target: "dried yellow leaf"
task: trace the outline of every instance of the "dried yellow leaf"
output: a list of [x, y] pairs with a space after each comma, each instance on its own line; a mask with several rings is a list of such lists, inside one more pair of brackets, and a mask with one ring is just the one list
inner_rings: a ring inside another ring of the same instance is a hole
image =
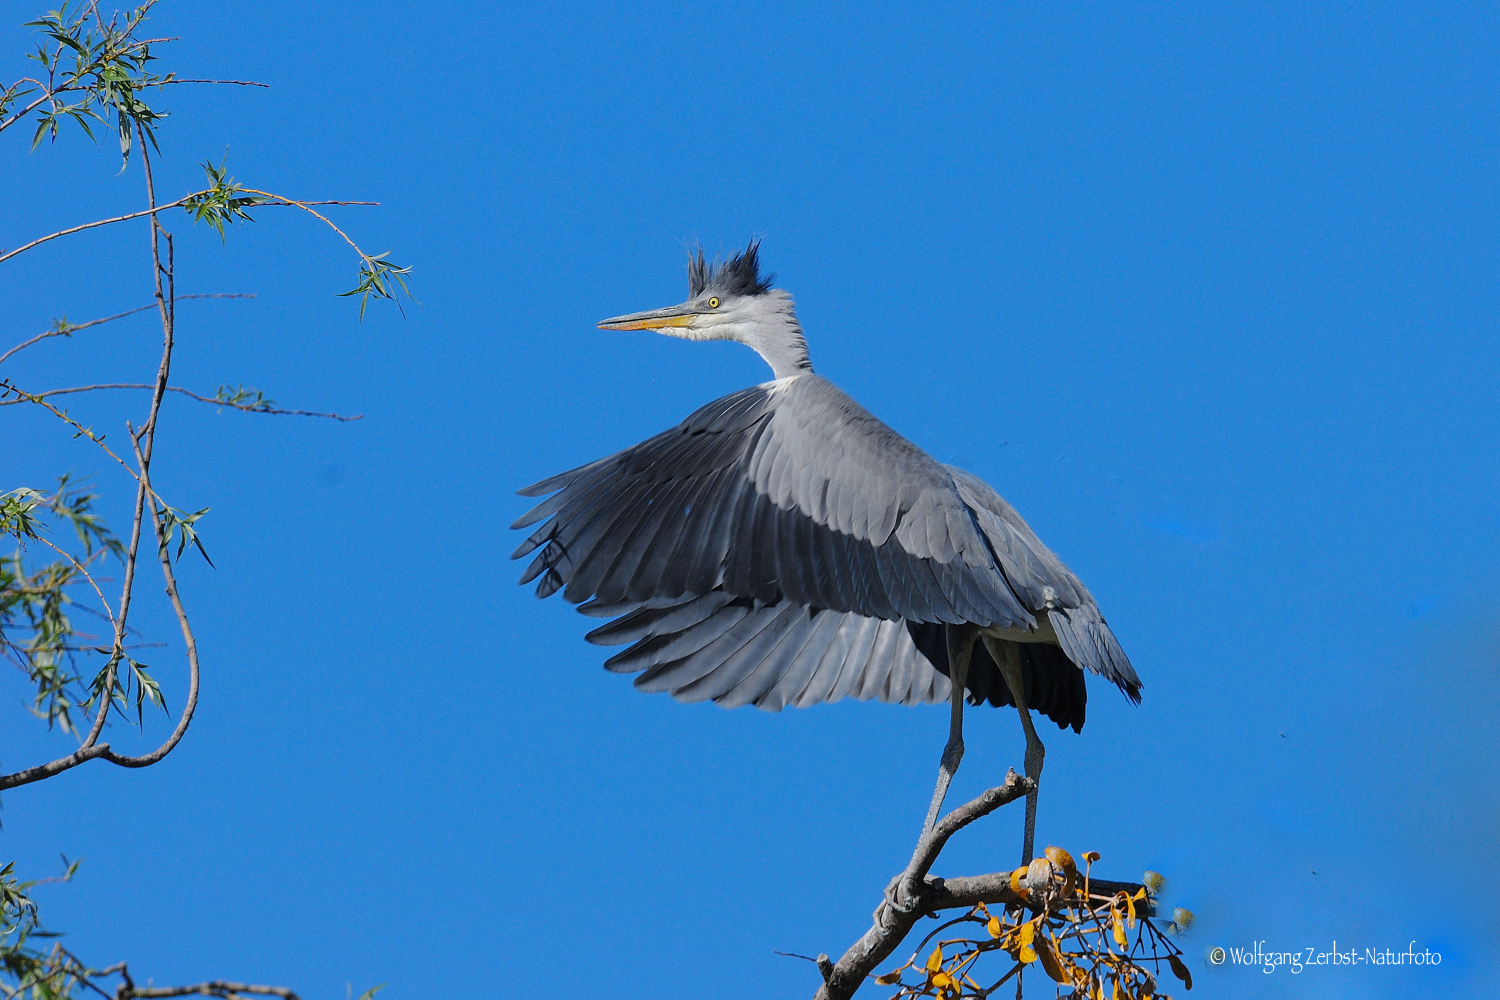
[[946, 973], [938, 973], [932, 977], [932, 986], [939, 989], [951, 988], [954, 984], [954, 981], [950, 975]]
[[986, 926], [989, 934], [994, 939], [999, 939], [1003, 933], [1000, 920], [995, 916], [991, 916]]
[[1036, 960], [1038, 956], [1032, 946], [1035, 939], [1036, 926], [1034, 922], [1029, 921], [1020, 927], [1020, 950], [1019, 959], [1024, 965]]
[[1135, 901], [1133, 897], [1127, 895], [1126, 901], [1128, 912], [1128, 925], [1131, 929], [1135, 927], [1137, 917], [1136, 914]]
[[1058, 869], [1062, 871], [1064, 880], [1061, 893], [1066, 897], [1072, 894], [1076, 880], [1076, 863], [1070, 854], [1064, 849], [1054, 846], [1050, 846], [1045, 850], [1045, 855]]
[[1124, 948], [1127, 943], [1124, 924], [1122, 917], [1118, 910], [1112, 910], [1111, 914], [1113, 927], [1113, 936], [1115, 941], [1120, 947]]
[[901, 978], [901, 970], [895, 970], [876, 978], [876, 983], [880, 985], [890, 985], [899, 982]]
[[930, 973], [936, 973], [942, 968], [943, 960], [943, 953], [940, 945], [930, 955], [925, 965], [925, 969]]
[[1033, 944], [1033, 949], [1036, 953], [1044, 969], [1051, 978], [1058, 983], [1065, 985], [1069, 983], [1069, 978], [1065, 976], [1053, 948], [1048, 940], [1044, 937], [1035, 937]]
[[1089, 863], [1097, 862], [1102, 857], [1097, 851], [1088, 851], [1083, 856], [1085, 861]]

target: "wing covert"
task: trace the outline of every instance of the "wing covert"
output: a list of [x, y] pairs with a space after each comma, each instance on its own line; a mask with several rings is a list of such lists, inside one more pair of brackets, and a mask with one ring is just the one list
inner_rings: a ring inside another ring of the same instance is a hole
[[948, 470], [891, 430], [826, 380], [809, 373], [746, 389], [706, 405], [677, 427], [608, 458], [550, 478], [521, 492], [533, 496], [556, 491], [517, 521], [516, 528], [543, 522], [516, 551], [515, 558], [539, 550], [521, 580], [539, 579], [537, 593], [544, 597], [564, 587], [567, 600], [621, 604], [707, 594], [717, 588], [766, 606], [782, 602], [882, 619], [1035, 627], [1035, 618], [993, 553], [977, 515]]

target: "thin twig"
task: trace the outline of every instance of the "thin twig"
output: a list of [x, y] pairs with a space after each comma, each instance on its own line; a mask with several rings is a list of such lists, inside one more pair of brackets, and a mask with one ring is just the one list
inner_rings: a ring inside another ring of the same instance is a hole
[[[155, 307], [155, 302], [115, 315], [78, 324], [65, 324], [58, 328], [46, 331], [22, 343], [0, 355], [0, 363], [27, 347], [46, 339], [61, 336], [70, 336], [77, 331], [121, 319]], [[208, 293], [178, 296], [178, 300], [221, 298], [246, 299], [255, 298], [255, 294], [227, 293]]]
[[[212, 193], [211, 189], [205, 189], [168, 203], [137, 212], [84, 224], [41, 237], [12, 251], [0, 255], [0, 264], [32, 248], [55, 239], [90, 229], [157, 214], [183, 205], [193, 199]], [[246, 207], [301, 207], [321, 219], [342, 236], [363, 256], [363, 252], [340, 230], [324, 216], [306, 207], [310, 205], [379, 205], [379, 202], [355, 201], [316, 201], [302, 202], [275, 195], [267, 195], [270, 200]], [[252, 194], [265, 195], [265, 193], [248, 189], [240, 189]]]
[[306, 201], [296, 201], [278, 196], [273, 196], [273, 200], [260, 201], [247, 207], [253, 208], [264, 207], [304, 207], [309, 205], [324, 206], [380, 206], [381, 202], [367, 201], [320, 200]]
[[[32, 111], [51, 100], [55, 94], [65, 92], [61, 90], [57, 91], [48, 91], [42, 96], [21, 110], [16, 112], [9, 118], [0, 123], [0, 131], [3, 131], [22, 119]], [[34, 82], [46, 89], [44, 84], [27, 78], [17, 82]], [[66, 88], [70, 89], [84, 89], [82, 88]]]
[[[355, 242], [327, 217], [313, 210], [308, 206], [316, 204], [343, 204], [335, 202], [308, 202], [291, 199], [273, 193], [247, 188], [243, 188], [246, 193], [257, 195], [270, 200], [265, 204], [283, 204], [301, 208], [322, 221], [345, 240], [364, 260], [367, 256]], [[5, 259], [0, 256], [0, 263]]]
[[81, 225], [44, 236], [0, 256], [0, 264], [26, 251], [51, 240], [93, 228], [153, 215], [182, 205], [190, 199], [211, 193], [209, 190], [195, 192], [168, 204], [151, 207], [145, 210]]
[[57, 552], [70, 562], [85, 578], [94, 590], [100, 601], [104, 606], [110, 621], [113, 625], [114, 619], [113, 612], [98, 585], [82, 564], [77, 561], [72, 555], [45, 538], [38, 537], [37, 540]]
[[236, 994], [264, 995], [281, 997], [285, 1000], [300, 1000], [297, 994], [288, 988], [264, 985], [247, 984], [216, 980], [187, 986], [134, 988], [122, 990], [116, 994], [116, 1000], [129, 1000], [133, 998], [159, 998], [198, 995], [232, 998]]
[[200, 84], [233, 85], [265, 88], [269, 89], [271, 85], [264, 83], [252, 81], [229, 80], [193, 79], [170, 77], [157, 82], [149, 86], [162, 86], [174, 84]]
[[[362, 419], [363, 415], [350, 416], [313, 411], [295, 410], [235, 403], [218, 397], [206, 397], [181, 387], [167, 386], [167, 391], [181, 394], [201, 402], [219, 406], [225, 406], [248, 412], [275, 415], [292, 415], [325, 418], [341, 421], [356, 421]], [[108, 389], [154, 389], [155, 385], [151, 383], [114, 383], [57, 389], [37, 394], [31, 394], [30, 398], [0, 401], [0, 406], [15, 405], [52, 396]]]
[[0, 379], [0, 392], [7, 391], [14, 393], [23, 401], [32, 402], [46, 409], [78, 431], [78, 436], [83, 436], [94, 442], [119, 464], [135, 479], [141, 478], [104, 443], [102, 438], [94, 434], [91, 429], [85, 427], [66, 413], [39, 397], [18, 388], [7, 379]]

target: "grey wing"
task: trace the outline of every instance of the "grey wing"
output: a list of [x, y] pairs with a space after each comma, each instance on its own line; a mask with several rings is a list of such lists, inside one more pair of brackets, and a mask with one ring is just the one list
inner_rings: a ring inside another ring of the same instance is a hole
[[909, 705], [946, 701], [952, 686], [919, 649], [906, 623], [783, 602], [766, 606], [719, 590], [669, 605], [625, 610], [618, 606], [585, 605], [581, 610], [601, 617], [624, 612], [620, 618], [589, 633], [588, 640], [603, 645], [634, 644], [605, 663], [606, 668], [621, 673], [639, 672], [634, 685], [646, 692], [666, 691], [682, 702], [712, 700], [726, 708], [749, 704], [772, 711], [853, 697]]
[[881, 423], [827, 381], [809, 373], [745, 390], [708, 404], [678, 427], [618, 454], [534, 485], [522, 494], [551, 496], [514, 523], [517, 528], [543, 522], [517, 550], [515, 558], [539, 550], [521, 582], [540, 578], [536, 593], [544, 598], [562, 587], [567, 600], [615, 605], [670, 602], [719, 590], [764, 606], [788, 604], [878, 619], [1034, 628], [1036, 619], [1012, 587], [975, 514], [946, 469]]
[[[639, 674], [634, 684], [645, 692], [668, 692], [683, 702], [712, 700], [726, 708], [749, 704], [771, 712], [852, 697], [910, 705], [946, 701], [951, 690], [944, 624], [890, 621], [790, 604], [761, 605], [717, 591], [671, 604], [637, 608], [586, 604], [579, 610], [596, 617], [620, 617], [588, 634], [588, 640], [600, 645], [633, 645], [606, 661], [607, 670]], [[1065, 728], [1082, 731], [1087, 699], [1083, 673], [1057, 646], [1023, 642], [1018, 647], [1028, 706]], [[1013, 696], [983, 644], [975, 644], [967, 676], [967, 694], [972, 704], [1014, 705]]]
[[1029, 608], [1048, 615], [1064, 654], [1073, 663], [1113, 682], [1132, 700], [1139, 703], [1142, 683], [1088, 590], [1037, 537], [1020, 515], [984, 481], [960, 468], [946, 467], [965, 503], [969, 506], [1014, 591]]

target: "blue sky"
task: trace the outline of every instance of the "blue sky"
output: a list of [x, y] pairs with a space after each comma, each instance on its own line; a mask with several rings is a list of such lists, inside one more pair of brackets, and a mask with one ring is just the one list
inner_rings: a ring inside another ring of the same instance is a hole
[[[1082, 736], [1050, 730], [1038, 841], [1101, 851], [1106, 875], [1168, 874], [1167, 901], [1194, 909], [1195, 996], [1264, 996], [1269, 976], [1202, 962], [1212, 945], [1440, 949], [1439, 969], [1276, 972], [1282, 996], [1471, 995], [1497, 971], [1500, 834], [1493, 727], [1500, 701], [1500, 343], [1497, 328], [1497, 14], [1475, 5], [1152, 8], [586, 6], [312, 5], [268, 2], [243, 9], [165, 2], [155, 16], [167, 69], [273, 85], [172, 90], [156, 184], [165, 195], [197, 187], [196, 161], [224, 156], [242, 183], [300, 197], [380, 200], [336, 216], [363, 245], [411, 266], [418, 305], [372, 307], [362, 326], [349, 299], [355, 263], [332, 235], [280, 209], [219, 238], [176, 217], [180, 292], [252, 292], [252, 302], [182, 304], [174, 382], [203, 391], [243, 381], [291, 407], [365, 414], [357, 424], [248, 416], [170, 400], [153, 481], [181, 508], [212, 507], [201, 527], [218, 570], [184, 559], [181, 576], [205, 661], [203, 700], [189, 737], [161, 766], [129, 773], [97, 764], [4, 796], [3, 856], [46, 875], [60, 852], [86, 859], [77, 883], [42, 890], [46, 915], [81, 953], [167, 984], [218, 976], [289, 984], [310, 1000], [385, 981], [394, 999], [578, 988], [598, 997], [807, 995], [816, 971], [773, 950], [838, 954], [855, 938], [916, 837], [945, 735], [945, 710], [848, 703], [779, 715], [675, 704], [603, 671], [584, 618], [515, 586], [514, 489], [664, 430], [706, 401], [769, 376], [747, 349], [595, 330], [598, 318], [682, 300], [686, 241], [729, 252], [753, 236], [798, 303], [816, 368], [917, 444], [990, 480], [1091, 588], [1147, 685], [1139, 708], [1097, 683]], [[61, 240], [0, 268], [5, 341], [149, 302], [144, 225]], [[137, 207], [142, 175], [75, 135], [30, 154], [17, 128], [0, 142], [0, 244]], [[150, 378], [160, 332], [146, 315], [31, 349], [3, 373], [29, 389]], [[118, 524], [127, 516], [124, 477], [39, 414], [4, 410], [3, 488], [93, 473]], [[1013, 713], [973, 710], [958, 796], [994, 784], [1025, 748]], [[1018, 807], [955, 839], [940, 875], [1009, 868], [1021, 833]], [[23, 716], [21, 678], [4, 675], [0, 763], [17, 767], [66, 748]], [[170, 612], [148, 578], [137, 627], [170, 645], [149, 659], [180, 706], [185, 672]], [[117, 435], [145, 402], [120, 394], [76, 401], [73, 411]], [[7, 78], [22, 73], [28, 11], [12, 4], [0, 38]], [[142, 749], [166, 732], [161, 718], [110, 741]]]

